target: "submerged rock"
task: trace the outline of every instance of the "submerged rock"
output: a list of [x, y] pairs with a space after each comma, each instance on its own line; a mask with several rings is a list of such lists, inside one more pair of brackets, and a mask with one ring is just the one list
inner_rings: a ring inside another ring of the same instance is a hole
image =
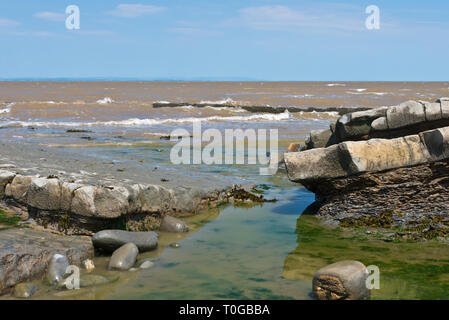
[[92, 242], [95, 248], [99, 248], [108, 252], [112, 252], [125, 244], [131, 242], [135, 244], [138, 248], [140, 252], [144, 252], [148, 251], [153, 250], [158, 247], [158, 237], [157, 233], [151, 231], [147, 232], [132, 232], [120, 230], [104, 230], [95, 234], [92, 238]]
[[171, 248], [175, 248], [176, 249], [181, 247], [181, 245], [179, 243], [175, 242], [174, 243], [170, 243], [169, 245]]
[[109, 262], [108, 269], [126, 271], [133, 267], [136, 261], [139, 251], [137, 247], [134, 243], [128, 243], [115, 250]]
[[146, 269], [150, 268], [154, 266], [154, 263], [150, 261], [146, 260], [148, 261], [144, 261], [140, 266], [140, 269]]
[[14, 297], [19, 298], [29, 298], [35, 294], [39, 289], [38, 287], [32, 284], [28, 283], [19, 283], [21, 284], [17, 284], [14, 288], [14, 292], [13, 293]]
[[80, 278], [80, 286], [81, 288], [94, 286], [106, 284], [117, 280], [119, 278], [118, 277], [111, 279], [105, 277], [100, 275], [92, 275], [88, 274], [90, 275], [82, 275]]
[[64, 255], [58, 254], [56, 254], [51, 258], [47, 273], [47, 279], [50, 284], [54, 286], [59, 284], [59, 283], [63, 281], [66, 274], [66, 271], [69, 266], [69, 262], [68, 258]]
[[169, 216], [165, 216], [162, 221], [159, 230], [165, 232], [188, 232], [189, 230], [187, 223], [179, 219]]
[[316, 299], [321, 300], [362, 300], [369, 299], [370, 295], [370, 291], [365, 284], [369, 273], [366, 267], [361, 263], [357, 261], [345, 260], [323, 267], [316, 272], [313, 279], [313, 294]]

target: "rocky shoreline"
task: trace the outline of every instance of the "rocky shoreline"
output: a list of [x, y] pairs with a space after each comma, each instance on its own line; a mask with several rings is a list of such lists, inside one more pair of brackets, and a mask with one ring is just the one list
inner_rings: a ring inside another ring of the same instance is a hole
[[448, 190], [449, 177], [449, 98], [441, 98], [435, 102], [409, 101], [399, 105], [348, 114], [341, 117], [327, 130], [313, 131], [308, 138], [303, 151], [286, 153], [284, 157], [289, 180], [302, 184], [316, 195], [316, 202], [305, 212], [315, 214], [329, 224], [345, 227], [377, 227], [391, 229], [395, 237], [411, 239], [425, 239], [444, 238], [449, 235], [449, 195]]
[[27, 211], [29, 217], [39, 224], [66, 234], [91, 235], [95, 232], [115, 226], [122, 225], [128, 230], [143, 231], [158, 229], [162, 216], [167, 214], [175, 216], [182, 214], [192, 214], [201, 210], [214, 207], [220, 204], [241, 200], [264, 201], [262, 197], [251, 193], [245, 187], [234, 185], [230, 187], [212, 192], [199, 189], [191, 189], [180, 187], [171, 189], [158, 185], [145, 184], [96, 186], [64, 181], [55, 176], [41, 177], [20, 175], [10, 171], [0, 170], [0, 196], [3, 200], [6, 207], [13, 206]]
[[[181, 215], [192, 215], [204, 210], [220, 207], [225, 204], [260, 203], [266, 201], [261, 194], [254, 192], [254, 184], [233, 184], [225, 179], [216, 183], [213, 177], [209, 177], [207, 184], [201, 175], [199, 181], [193, 181], [181, 176], [177, 181], [171, 178], [164, 185], [154, 183], [167, 174], [162, 169], [152, 173], [148, 180], [139, 166], [127, 164], [127, 172], [112, 170], [97, 160], [83, 159], [73, 159], [49, 148], [24, 145], [20, 146], [1, 144], [5, 149], [0, 167], [0, 211], [21, 221], [5, 228], [0, 223], [0, 294], [10, 293], [17, 284], [36, 279], [42, 279], [48, 272], [52, 257], [56, 254], [66, 256], [69, 263], [80, 267], [84, 260], [94, 258], [94, 252], [105, 253], [98, 241], [91, 238], [95, 233], [106, 230], [113, 233], [121, 232], [132, 235], [133, 243], [137, 241], [135, 237], [142, 233], [146, 237], [151, 236], [150, 250], [157, 248], [157, 232], [186, 232], [189, 228], [174, 217]], [[34, 286], [23, 285], [22, 291], [28, 288], [35, 290]], [[136, 243], [139, 251], [146, 251], [140, 244]], [[83, 171], [79, 168], [91, 168], [91, 173]], [[30, 164], [43, 163], [38, 169]], [[122, 234], [113, 237], [123, 238]]]

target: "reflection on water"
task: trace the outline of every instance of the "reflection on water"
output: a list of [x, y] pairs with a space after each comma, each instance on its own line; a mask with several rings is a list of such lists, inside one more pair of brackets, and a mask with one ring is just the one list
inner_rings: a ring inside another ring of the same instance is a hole
[[[106, 298], [119, 299], [308, 299], [311, 285], [309, 281], [288, 280], [282, 277], [284, 259], [296, 245], [296, 237], [295, 230], [297, 215], [314, 197], [303, 189], [278, 189], [269, 193], [266, 197], [276, 197], [280, 201], [247, 209], [229, 207], [223, 210], [218, 217], [184, 240], [180, 241], [181, 249], [168, 248], [157, 261], [155, 267], [142, 271], [137, 278], [121, 286], [116, 287]], [[293, 197], [295, 205], [285, 206]], [[288, 210], [275, 210], [283, 207]]]

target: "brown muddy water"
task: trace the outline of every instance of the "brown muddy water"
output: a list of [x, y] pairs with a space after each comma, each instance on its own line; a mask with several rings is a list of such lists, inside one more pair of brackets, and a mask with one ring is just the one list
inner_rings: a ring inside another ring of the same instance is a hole
[[[58, 291], [42, 285], [35, 299], [310, 299], [311, 281], [314, 272], [324, 265], [344, 259], [353, 259], [380, 266], [382, 288], [373, 292], [373, 298], [388, 299], [419, 299], [426, 298], [447, 299], [449, 295], [448, 261], [449, 245], [440, 242], [412, 243], [387, 243], [379, 239], [365, 236], [365, 231], [351, 232], [327, 229], [309, 217], [299, 215], [314, 199], [314, 195], [299, 186], [289, 182], [282, 170], [274, 176], [259, 176], [259, 165], [173, 165], [168, 158], [173, 142], [161, 139], [180, 127], [192, 132], [192, 123], [201, 120], [202, 129], [215, 128], [222, 132], [226, 129], [278, 129], [281, 153], [290, 142], [301, 142], [310, 130], [326, 128], [339, 115], [335, 112], [254, 113], [243, 110], [238, 106], [284, 106], [325, 108], [330, 107], [376, 107], [394, 105], [410, 99], [431, 101], [443, 96], [449, 96], [449, 82], [429, 83], [410, 82], [380, 83], [351, 82], [62, 82], [0, 82], [0, 138], [2, 142], [40, 145], [61, 150], [75, 157], [89, 156], [119, 162], [124, 166], [132, 161], [155, 164], [168, 171], [193, 174], [204, 171], [219, 176], [238, 177], [264, 185], [267, 198], [277, 198], [278, 202], [252, 207], [224, 207], [184, 218], [192, 227], [192, 231], [184, 235], [160, 234], [160, 249], [140, 256], [138, 260], [149, 259], [156, 263], [152, 268], [133, 272], [114, 272], [106, 270], [108, 257], [96, 257], [96, 273], [119, 278], [115, 283], [73, 291]], [[192, 106], [152, 108], [153, 102], [209, 103], [214, 106], [202, 108]], [[175, 249], [167, 245], [177, 241], [182, 247]]]

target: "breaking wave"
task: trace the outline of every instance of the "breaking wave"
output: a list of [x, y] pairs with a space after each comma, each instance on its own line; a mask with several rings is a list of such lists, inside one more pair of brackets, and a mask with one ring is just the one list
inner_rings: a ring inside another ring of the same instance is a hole
[[171, 118], [165, 119], [151, 119], [153, 118], [142, 119], [134, 118], [125, 120], [109, 121], [81, 122], [55, 122], [23, 121], [12, 121], [5, 124], [0, 127], [65, 127], [96, 126], [112, 126], [123, 127], [146, 126], [158, 125], [174, 123], [183, 123], [204, 121], [209, 122], [232, 121], [236, 122], [259, 121], [278, 121], [294, 119], [294, 118], [287, 110], [283, 113], [277, 114], [257, 114], [246, 116], [213, 116], [201, 118], [196, 117], [180, 118], [175, 119]]

